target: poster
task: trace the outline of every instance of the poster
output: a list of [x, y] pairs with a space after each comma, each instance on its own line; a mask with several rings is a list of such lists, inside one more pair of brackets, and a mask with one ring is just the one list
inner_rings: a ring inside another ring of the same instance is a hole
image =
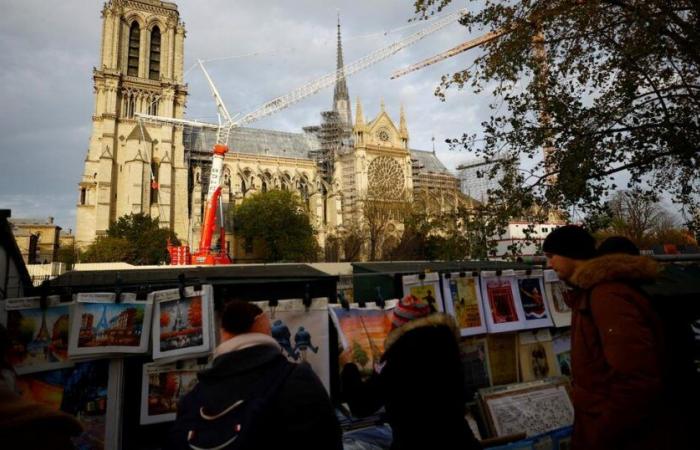
[[141, 425], [172, 421], [176, 419], [177, 407], [180, 399], [194, 388], [198, 381], [197, 374], [206, 368], [207, 364], [198, 364], [196, 359], [178, 361], [174, 363], [164, 364], [152, 363], [143, 365], [140, 419]]
[[115, 302], [116, 295], [112, 293], [79, 293], [71, 314], [69, 341], [69, 353], [70, 357], [79, 356], [103, 356], [108, 354], [145, 353], [147, 349], [149, 328], [151, 321], [152, 305], [150, 301], [137, 301], [134, 294], [122, 294], [120, 303]]
[[426, 273], [421, 280], [419, 275], [407, 275], [402, 277], [403, 291], [403, 296], [410, 294], [430, 306], [431, 312], [444, 312], [443, 300], [440, 289], [439, 273]]
[[23, 399], [38, 403], [54, 410], [60, 410], [75, 416], [85, 429], [82, 434], [72, 440], [77, 450], [119, 449], [118, 441], [120, 399], [117, 384], [121, 383], [121, 360], [101, 360], [75, 363], [74, 367], [20, 376], [17, 380], [17, 388]]
[[0, 303], [0, 322], [6, 327], [10, 342], [8, 358], [18, 374], [23, 374], [69, 367], [73, 364], [68, 357], [70, 303], [61, 303], [58, 297], [51, 296], [47, 298], [47, 308], [43, 311], [40, 306], [40, 301], [39, 297], [7, 299]]
[[443, 290], [445, 293], [445, 303], [447, 312], [454, 317], [460, 330], [461, 337], [486, 333], [486, 326], [478, 278], [473, 276], [462, 276], [458, 273], [452, 273], [449, 278], [443, 275]]
[[269, 316], [272, 327], [272, 335], [278, 342], [283, 352], [291, 362], [308, 362], [329, 393], [330, 391], [329, 337], [328, 332], [328, 298], [313, 298], [308, 309], [303, 303], [302, 299], [279, 300], [278, 306], [271, 308], [268, 301], [254, 302]]
[[528, 437], [572, 425], [574, 417], [573, 406], [564, 384], [553, 382], [520, 389], [515, 388], [489, 393], [482, 394], [482, 399], [488, 419], [495, 436], [505, 436], [524, 432]]
[[468, 338], [463, 340], [459, 344], [460, 358], [462, 362], [465, 376], [465, 385], [470, 393], [476, 392], [479, 389], [490, 385], [488, 351], [487, 338]]
[[519, 360], [521, 372], [521, 380], [525, 382], [534, 380], [547, 378], [559, 375], [559, 367], [553, 350], [552, 339], [549, 329], [541, 329], [530, 331], [522, 332], [518, 334], [519, 348]]
[[545, 292], [549, 308], [555, 327], [566, 327], [571, 325], [571, 310], [566, 302], [566, 297], [570, 291], [568, 287], [562, 282], [558, 278], [556, 274], [553, 270], [544, 270]]
[[565, 332], [553, 337], [552, 342], [553, 351], [556, 358], [560, 375], [571, 376], [571, 336], [569, 332]]
[[497, 386], [517, 382], [519, 378], [518, 369], [517, 335], [512, 333], [506, 333], [502, 334], [487, 335], [487, 350], [488, 354], [490, 382], [491, 386]]
[[351, 362], [356, 364], [363, 376], [369, 376], [373, 371], [373, 367], [378, 364], [384, 351], [384, 345], [386, 337], [391, 330], [391, 319], [392, 311], [398, 300], [386, 300], [384, 310], [373, 303], [367, 303], [363, 309], [352, 303], [348, 310], [339, 305], [329, 305], [329, 314], [338, 332], [338, 336], [343, 349], [339, 356], [339, 367]]
[[211, 285], [203, 285], [200, 291], [195, 291], [193, 287], [185, 287], [185, 296], [181, 297], [179, 289], [173, 289], [153, 292], [148, 297], [153, 303], [154, 312], [153, 331], [153, 360], [178, 358], [185, 356], [201, 356], [208, 355], [212, 351], [215, 339], [215, 333], [213, 315], [213, 290]]
[[516, 275], [518, 290], [519, 305], [522, 309], [524, 319], [524, 328], [528, 329], [546, 327], [552, 326], [552, 320], [549, 311], [548, 305], [545, 299], [545, 292], [543, 280], [543, 275], [541, 270], [533, 270], [529, 275], [524, 271], [517, 271]]
[[488, 331], [493, 333], [524, 329], [524, 320], [521, 309], [516, 301], [518, 297], [518, 289], [514, 271], [508, 270], [498, 275], [492, 271], [481, 271], [481, 282], [484, 308], [487, 327]]

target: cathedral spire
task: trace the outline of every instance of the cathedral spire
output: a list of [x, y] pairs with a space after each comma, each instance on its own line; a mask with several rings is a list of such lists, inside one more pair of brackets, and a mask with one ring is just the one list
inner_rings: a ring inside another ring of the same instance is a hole
[[365, 121], [362, 107], [359, 96], [358, 95], [356, 102], [356, 112], [355, 125], [356, 129], [360, 130], [364, 130], [365, 125]]
[[408, 139], [408, 132], [406, 119], [405, 112], [403, 104], [401, 104], [400, 111], [400, 133], [402, 138]]
[[341, 121], [348, 129], [351, 125], [351, 113], [349, 95], [345, 78], [340, 25], [339, 13], [338, 12], [337, 29], [337, 64], [336, 81], [333, 102], [333, 110], [338, 113]]

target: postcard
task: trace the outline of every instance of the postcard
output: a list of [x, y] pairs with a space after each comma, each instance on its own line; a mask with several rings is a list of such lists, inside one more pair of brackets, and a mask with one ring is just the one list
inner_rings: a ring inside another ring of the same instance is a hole
[[97, 356], [105, 356], [109, 354], [147, 353], [149, 327], [151, 319], [152, 305], [151, 301], [137, 301], [134, 294], [122, 294], [120, 303], [115, 303], [116, 295], [109, 293], [101, 293], [95, 294], [79, 293], [72, 312], [69, 340], [69, 353], [70, 357]]
[[18, 375], [49, 370], [72, 366], [73, 362], [69, 359], [68, 354], [70, 315], [70, 303], [61, 303], [58, 297], [51, 296], [47, 298], [46, 310], [41, 308], [41, 302], [39, 297], [18, 298], [0, 301], [0, 322], [6, 327], [10, 341], [8, 357]]
[[140, 421], [141, 425], [173, 421], [176, 417], [178, 403], [182, 397], [192, 390], [197, 383], [197, 374], [206, 368], [207, 364], [198, 364], [197, 359], [193, 359], [164, 364], [152, 363], [143, 365], [142, 390], [141, 398]]
[[550, 316], [548, 305], [545, 298], [543, 275], [541, 270], [533, 270], [529, 275], [523, 271], [516, 271], [516, 277], [518, 285], [518, 296], [525, 320], [524, 325], [525, 329], [547, 327], [552, 326], [552, 320]]
[[447, 312], [454, 317], [460, 329], [461, 336], [468, 336], [486, 333], [486, 326], [479, 282], [479, 278], [471, 275], [462, 276], [458, 273], [452, 273], [449, 278], [444, 276], [442, 281], [445, 294], [445, 303]]
[[518, 294], [518, 287], [514, 270], [505, 270], [499, 276], [496, 272], [490, 271], [481, 271], [481, 283], [485, 315], [487, 328], [489, 332], [494, 333], [519, 330], [524, 328], [524, 319], [522, 309], [519, 305]]
[[403, 291], [403, 296], [410, 294], [417, 298], [421, 301], [429, 305], [431, 312], [444, 312], [443, 300], [440, 289], [439, 274], [435, 272], [425, 274], [423, 279], [418, 275], [407, 275], [402, 277]]
[[208, 355], [213, 349], [215, 337], [213, 314], [213, 289], [211, 285], [204, 285], [198, 292], [191, 287], [186, 287], [184, 298], [180, 294], [179, 289], [173, 289], [153, 292], [149, 296], [154, 305], [153, 338], [153, 356], [154, 360], [187, 356]]

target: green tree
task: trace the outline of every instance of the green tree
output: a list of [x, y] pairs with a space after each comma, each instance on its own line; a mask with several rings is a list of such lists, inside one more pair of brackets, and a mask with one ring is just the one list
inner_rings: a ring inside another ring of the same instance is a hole
[[[647, 191], [667, 192], [685, 208], [687, 221], [700, 221], [698, 205], [700, 189], [700, 35], [700, 3], [688, 0], [589, 0], [470, 0], [468, 11], [460, 22], [477, 34], [506, 29], [505, 35], [486, 44], [471, 66], [443, 77], [435, 93], [443, 99], [448, 88], [470, 89], [477, 93], [488, 90], [497, 99], [491, 103], [491, 117], [482, 124], [484, 135], [466, 135], [450, 141], [451, 145], [490, 158], [505, 154], [516, 160], [534, 159], [537, 165], [509, 181], [541, 205], [554, 205], [565, 210], [572, 206], [584, 211], [595, 211], [616, 187], [613, 175], [622, 174], [629, 180], [627, 188], [642, 187]], [[414, 4], [418, 19], [425, 18], [449, 4], [452, 0], [416, 0]], [[552, 149], [546, 164], [541, 156], [543, 148]], [[493, 198], [501, 197], [505, 193], [495, 192]]]
[[109, 227], [105, 236], [98, 236], [81, 257], [83, 262], [106, 262], [121, 261], [137, 265], [150, 265], [166, 263], [170, 260], [167, 248], [167, 241], [170, 240], [173, 245], [179, 245], [179, 241], [174, 232], [160, 227], [158, 219], [151, 218], [142, 213], [125, 215], [121, 217]]
[[262, 257], [269, 261], [314, 261], [318, 259], [319, 248], [309, 216], [297, 195], [288, 191], [272, 190], [255, 194], [247, 198], [239, 205], [232, 209], [232, 213], [235, 234], [242, 238], [252, 240], [262, 251]]
[[79, 250], [74, 243], [66, 246], [61, 246], [58, 250], [56, 261], [61, 262], [66, 264], [68, 270], [72, 269], [73, 265], [78, 261], [79, 255]]

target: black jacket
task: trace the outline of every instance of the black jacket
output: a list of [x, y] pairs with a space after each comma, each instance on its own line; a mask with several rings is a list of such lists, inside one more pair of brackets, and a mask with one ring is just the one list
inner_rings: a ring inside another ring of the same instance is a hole
[[[333, 450], [342, 448], [340, 427], [327, 394], [321, 382], [308, 364], [297, 364], [281, 386], [271, 405], [269, 416], [264, 419], [264, 435], [256, 449], [276, 449]], [[169, 439], [169, 449], [189, 449], [186, 439], [190, 421], [199, 414], [200, 407], [210, 410], [221, 410], [240, 399], [248, 398], [251, 392], [260, 392], [260, 386], [268, 386], [286, 365], [293, 364], [284, 357], [278, 348], [267, 345], [258, 345], [224, 354], [214, 360], [213, 367], [198, 374], [199, 381], [195, 388], [182, 399], [178, 407], [177, 419]]]
[[392, 331], [386, 339], [385, 352], [381, 360], [383, 367], [379, 374], [375, 374], [366, 382], [362, 383], [357, 367], [353, 364], [346, 365], [342, 374], [343, 395], [353, 414], [363, 416], [371, 414], [384, 405], [386, 410], [386, 417], [393, 430], [392, 449], [399, 450], [419, 449], [466, 450], [481, 448], [464, 419], [467, 396], [458, 345], [458, 331], [453, 319], [445, 314], [433, 314], [427, 317], [411, 321]]

